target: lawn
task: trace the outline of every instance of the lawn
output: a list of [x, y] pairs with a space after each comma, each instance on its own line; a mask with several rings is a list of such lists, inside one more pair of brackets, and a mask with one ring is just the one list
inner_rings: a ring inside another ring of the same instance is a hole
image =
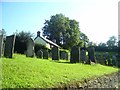
[[110, 74], [110, 73], [118, 71], [118, 69], [114, 67], [102, 66], [104, 65], [96, 64], [88, 65], [79, 63], [75, 64], [68, 63], [70, 62], [68, 61], [63, 60], [57, 61], [53, 61], [49, 59], [49, 60], [33, 58], [26, 58], [26, 55], [14, 54], [13, 59], [3, 58], [2, 59], [2, 88], [49, 88], [66, 83], [69, 83], [73, 81], [81, 81], [85, 79], [94, 77], [106, 74]]

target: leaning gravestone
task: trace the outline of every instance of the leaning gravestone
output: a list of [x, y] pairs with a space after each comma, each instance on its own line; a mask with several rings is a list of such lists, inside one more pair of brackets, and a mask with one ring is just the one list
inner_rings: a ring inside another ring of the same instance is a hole
[[52, 49], [52, 60], [59, 60], [60, 57], [59, 52], [59, 48], [54, 46]]
[[48, 50], [43, 50], [43, 59], [48, 59], [49, 55]]
[[2, 55], [3, 41], [3, 35], [0, 35], [0, 59]]
[[14, 51], [15, 40], [16, 36], [14, 35], [10, 35], [12, 36], [7, 36], [6, 39], [5, 43], [4, 56], [7, 58], [12, 58], [12, 55]]
[[36, 54], [37, 58], [42, 58], [43, 56], [43, 52], [40, 50], [38, 50]]
[[27, 41], [27, 46], [26, 57], [34, 57], [34, 42], [30, 37]]
[[89, 48], [88, 46], [88, 57], [89, 61], [95, 62], [95, 51], [94, 47], [90, 46]]
[[85, 63], [86, 59], [86, 50], [81, 50], [80, 53], [80, 60], [83, 62], [81, 63]]
[[80, 62], [80, 47], [76, 46], [73, 46], [71, 50], [71, 54], [70, 61], [72, 63]]

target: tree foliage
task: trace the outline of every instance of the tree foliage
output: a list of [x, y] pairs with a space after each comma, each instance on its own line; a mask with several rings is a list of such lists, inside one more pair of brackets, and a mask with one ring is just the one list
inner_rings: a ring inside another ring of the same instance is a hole
[[116, 45], [117, 41], [116, 37], [115, 36], [111, 36], [107, 42], [108, 47], [111, 47]]
[[95, 47], [96, 51], [101, 51], [110, 52], [114, 52], [118, 51], [117, 42], [117, 40], [115, 36], [111, 36], [109, 39], [109, 41], [108, 39], [106, 43], [99, 43], [98, 46]]
[[80, 41], [80, 37], [79, 39], [80, 33], [79, 24], [76, 20], [72, 20], [67, 17], [66, 17], [62, 14], [58, 14], [51, 16], [50, 20], [46, 20], [44, 24], [45, 24], [45, 25], [42, 30], [43, 30], [43, 36], [47, 36], [47, 38], [53, 41], [54, 40], [55, 40], [57, 44], [64, 48], [69, 49], [73, 46], [78, 44]]
[[79, 46], [83, 47], [87, 47], [89, 42], [89, 40], [87, 36], [83, 33], [81, 31], [80, 36], [80, 41]]
[[26, 32], [22, 31], [18, 33], [16, 33], [15, 47], [14, 51], [18, 53], [24, 54], [25, 50], [27, 49], [26, 44], [27, 44], [27, 40], [33, 36], [34, 35], [29, 32]]

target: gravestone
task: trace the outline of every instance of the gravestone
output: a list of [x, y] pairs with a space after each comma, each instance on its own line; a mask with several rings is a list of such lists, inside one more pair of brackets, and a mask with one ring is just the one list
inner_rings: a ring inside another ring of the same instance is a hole
[[0, 35], [0, 59], [2, 57], [2, 53], [3, 45], [3, 35]]
[[117, 58], [116, 55], [112, 55], [112, 65], [115, 66], [116, 66], [116, 62]]
[[76, 46], [73, 46], [71, 50], [71, 54], [70, 61], [72, 63], [80, 62], [80, 47]]
[[27, 46], [26, 57], [34, 57], [34, 42], [30, 37], [27, 41]]
[[108, 55], [109, 54], [105, 53], [103, 55], [104, 64], [107, 65], [108, 59]]
[[80, 53], [80, 60], [83, 62], [81, 63], [85, 63], [86, 59], [86, 50], [81, 50]]
[[38, 50], [36, 54], [37, 58], [43, 58], [43, 52], [40, 50]]
[[49, 55], [49, 57], [52, 58], [52, 52], [50, 50]]
[[111, 61], [109, 53], [107, 58], [108, 62], [108, 66], [111, 66]]
[[96, 63], [95, 60], [95, 51], [94, 47], [90, 46], [89, 48], [88, 46], [88, 57], [89, 61], [91, 61], [95, 63]]
[[64, 53], [66, 54], [65, 57], [66, 60], [68, 60], [68, 52]]
[[59, 60], [60, 57], [59, 52], [59, 48], [54, 46], [52, 49], [52, 60]]
[[10, 35], [12, 36], [7, 36], [6, 39], [5, 43], [4, 56], [7, 58], [12, 58], [12, 57], [14, 50], [15, 40], [16, 36], [14, 35]]
[[48, 50], [45, 50], [44, 48], [43, 53], [43, 59], [48, 59], [49, 55]]
[[60, 51], [60, 59], [64, 59], [63, 60], [67, 58], [65, 58], [66, 56], [66, 52], [64, 51]]

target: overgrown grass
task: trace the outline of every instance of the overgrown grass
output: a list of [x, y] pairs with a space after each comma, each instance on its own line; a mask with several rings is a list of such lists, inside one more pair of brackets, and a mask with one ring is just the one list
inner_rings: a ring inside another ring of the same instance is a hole
[[14, 54], [14, 59], [2, 58], [2, 88], [50, 88], [55, 86], [59, 84], [68, 83], [72, 81], [79, 81], [83, 80], [87, 78], [89, 78], [106, 74], [110, 74], [110, 73], [118, 71], [118, 69], [113, 67], [104, 66], [97, 64], [89, 65], [85, 65], [80, 63], [74, 64], [70, 64], [69, 61], [60, 60], [59, 62], [50, 60], [45, 60], [34, 58], [26, 58], [26, 56], [24, 55]]

